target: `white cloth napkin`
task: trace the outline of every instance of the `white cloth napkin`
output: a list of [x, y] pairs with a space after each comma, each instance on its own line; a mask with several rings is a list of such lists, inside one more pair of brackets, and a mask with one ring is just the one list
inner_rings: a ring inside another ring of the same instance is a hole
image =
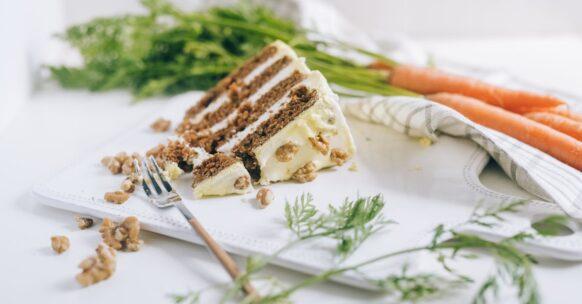
[[432, 140], [437, 140], [437, 135], [442, 132], [449, 135], [469, 138], [481, 146], [501, 167], [509, 177], [525, 190], [539, 197], [556, 203], [571, 217], [582, 220], [582, 175], [579, 171], [564, 164], [550, 156], [526, 144], [520, 142], [506, 135], [474, 123], [459, 113], [447, 107], [421, 98], [401, 97], [384, 97], [376, 96], [347, 103], [343, 106], [345, 112], [363, 120], [383, 124], [405, 134], [416, 137], [428, 137]]

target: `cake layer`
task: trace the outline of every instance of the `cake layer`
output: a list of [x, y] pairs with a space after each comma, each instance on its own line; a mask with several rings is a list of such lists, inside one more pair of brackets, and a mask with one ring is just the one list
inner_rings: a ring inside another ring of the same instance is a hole
[[312, 72], [309, 76], [295, 87], [288, 96], [272, 107], [272, 114], [266, 113], [240, 133], [241, 140], [233, 145], [232, 152], [243, 160], [253, 179], [263, 184], [294, 178], [296, 172], [306, 166], [314, 172], [320, 169], [336, 165], [341, 165], [355, 153], [355, 146], [344, 117], [337, 102], [337, 96], [330, 89], [324, 77], [318, 72]]
[[192, 171], [195, 197], [249, 192], [252, 188], [251, 180], [264, 185], [275, 182], [293, 179], [300, 182], [312, 181], [320, 169], [342, 164], [355, 154], [355, 146], [348, 127], [338, 104], [338, 97], [332, 91], [321, 73], [310, 71], [303, 58], [299, 58], [291, 48], [282, 42], [275, 42], [267, 47], [205, 94], [199, 102], [188, 110], [176, 132], [180, 135], [179, 145], [174, 144], [174, 151], [165, 157], [168, 175], [178, 175], [183, 171]]
[[221, 153], [218, 153], [203, 160], [195, 163], [193, 172], [194, 178], [192, 186], [194, 190], [195, 197], [200, 198], [207, 196], [216, 196], [232, 194], [239, 194], [246, 193], [252, 190], [251, 179], [247, 171], [241, 162], [234, 158]]

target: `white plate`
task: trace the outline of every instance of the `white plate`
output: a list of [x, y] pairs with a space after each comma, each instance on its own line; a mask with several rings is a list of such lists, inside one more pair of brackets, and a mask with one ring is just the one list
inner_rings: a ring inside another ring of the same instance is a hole
[[[270, 254], [294, 237], [285, 227], [283, 213], [284, 203], [305, 192], [311, 192], [320, 208], [324, 209], [329, 203], [340, 204], [346, 197], [367, 196], [382, 193], [386, 201], [385, 216], [399, 223], [372, 237], [345, 264], [372, 257], [388, 251], [414, 246], [426, 239], [426, 235], [437, 223], [453, 223], [465, 220], [478, 202], [497, 203], [515, 198], [488, 190], [481, 185], [478, 176], [489, 157], [473, 143], [467, 140], [445, 137], [433, 146], [425, 148], [412, 139], [381, 126], [349, 119], [358, 148], [356, 172], [348, 171], [351, 161], [342, 167], [321, 172], [316, 180], [308, 184], [281, 183], [270, 186], [275, 195], [275, 202], [265, 210], [257, 209], [252, 203], [255, 193], [194, 201], [187, 179], [180, 180], [177, 186], [188, 207], [226, 250], [245, 256], [252, 254]], [[40, 202], [54, 207], [101, 218], [108, 217], [117, 220], [134, 214], [141, 220], [144, 229], [199, 244], [200, 240], [176, 209], [159, 210], [145, 201], [143, 192], [139, 191], [121, 206], [103, 201], [103, 193], [118, 189], [123, 177], [111, 175], [100, 163], [101, 157], [123, 151], [142, 152], [164, 140], [168, 134], [153, 134], [148, 126], [157, 116], [109, 142], [98, 146], [94, 152], [83, 156], [45, 183], [35, 187], [34, 192]], [[302, 272], [317, 273], [335, 264], [332, 243], [315, 242], [287, 252], [276, 259], [273, 263]], [[582, 260], [582, 239], [579, 232], [571, 236], [530, 241], [525, 249], [535, 254], [546, 255], [572, 260]], [[508, 217], [509, 221], [494, 232], [486, 231], [489, 237], [498, 238], [530, 226], [530, 218], [549, 213], [560, 213], [558, 207], [542, 202], [531, 205], [521, 213]], [[174, 97], [160, 116], [178, 122], [184, 112], [200, 95], [195, 92]], [[376, 265], [366, 270], [371, 276], [380, 276], [400, 266], [403, 260], [396, 260], [380, 267]], [[335, 280], [352, 285], [367, 288], [372, 287], [354, 274], [347, 274]], [[434, 158], [447, 160], [435, 163]]]

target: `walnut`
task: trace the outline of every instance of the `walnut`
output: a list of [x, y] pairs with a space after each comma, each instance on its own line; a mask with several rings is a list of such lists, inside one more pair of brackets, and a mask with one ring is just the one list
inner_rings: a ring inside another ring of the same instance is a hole
[[247, 176], [242, 176], [238, 178], [237, 178], [234, 184], [234, 187], [239, 190], [243, 190], [249, 187], [250, 183], [249, 177]]
[[135, 190], [135, 185], [136, 183], [131, 179], [133, 178], [128, 177], [122, 182], [121, 186], [121, 190], [122, 190], [127, 193], [133, 193]]
[[112, 157], [110, 156], [102, 157], [101, 164], [107, 167], [112, 174], [117, 174], [122, 173], [125, 175], [130, 175], [133, 171], [133, 160], [136, 159], [140, 162], [140, 156], [138, 153], [134, 153], [130, 156], [125, 152], [121, 152]]
[[171, 122], [172, 121], [161, 118], [160, 118], [150, 125], [151, 129], [155, 132], [166, 132], [170, 129], [171, 123]]
[[138, 251], [143, 241], [139, 239], [140, 228], [140, 224], [137, 218], [133, 216], [129, 216], [121, 224], [117, 225], [107, 218], [104, 219], [99, 231], [100, 231], [104, 243], [117, 250]]
[[87, 229], [93, 226], [94, 222], [94, 220], [93, 219], [88, 217], [77, 216], [76, 215], [75, 220], [79, 229], [83, 229], [81, 230]]
[[329, 142], [321, 133], [314, 137], [309, 137], [309, 140], [314, 148], [316, 150], [320, 152], [324, 155], [328, 154], [329, 148]]
[[83, 271], [75, 277], [79, 284], [85, 287], [107, 279], [115, 272], [116, 264], [116, 254], [114, 249], [102, 244], [100, 244], [96, 250], [96, 256], [92, 256], [85, 259], [79, 264], [79, 268]]
[[330, 154], [330, 158], [332, 162], [339, 166], [343, 165], [347, 160], [349, 158], [348, 153], [340, 149], [332, 149]]
[[269, 205], [274, 201], [274, 197], [273, 193], [270, 189], [266, 188], [261, 188], [257, 193], [256, 198], [259, 203], [259, 207], [262, 209], [266, 208]]
[[122, 164], [129, 158], [129, 155], [125, 152], [120, 152], [114, 156], [115, 160], [116, 160]]
[[116, 174], [118, 174], [122, 172], [122, 164], [116, 159], [112, 159], [107, 166], [110, 172], [115, 175]]
[[105, 193], [104, 198], [107, 202], [115, 203], [117, 204], [121, 204], [125, 202], [129, 199], [129, 194], [123, 191], [117, 190], [119, 191]]
[[293, 179], [301, 183], [309, 182], [314, 180], [315, 179], [317, 175], [315, 171], [316, 168], [314, 162], [310, 162], [305, 165], [297, 170], [292, 176], [292, 180]]
[[51, 239], [51, 246], [54, 251], [58, 254], [60, 254], [66, 251], [70, 247], [70, 243], [69, 239], [65, 236], [52, 236]]
[[276, 159], [281, 162], [287, 162], [291, 160], [292, 160], [293, 156], [299, 151], [299, 147], [295, 144], [291, 142], [289, 142], [279, 147], [276, 151]]

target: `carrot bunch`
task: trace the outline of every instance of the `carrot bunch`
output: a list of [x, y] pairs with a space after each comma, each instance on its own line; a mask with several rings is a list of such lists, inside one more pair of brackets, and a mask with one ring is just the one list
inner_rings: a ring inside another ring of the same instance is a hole
[[432, 68], [419, 67], [408, 65], [395, 65], [379, 61], [372, 64], [371, 68], [389, 71], [388, 84], [425, 95], [430, 100], [451, 107], [475, 122], [513, 137], [540, 150], [577, 169], [582, 171], [582, 115], [570, 111], [564, 108], [565, 102], [553, 96], [500, 87], [475, 79], [451, 74]]

